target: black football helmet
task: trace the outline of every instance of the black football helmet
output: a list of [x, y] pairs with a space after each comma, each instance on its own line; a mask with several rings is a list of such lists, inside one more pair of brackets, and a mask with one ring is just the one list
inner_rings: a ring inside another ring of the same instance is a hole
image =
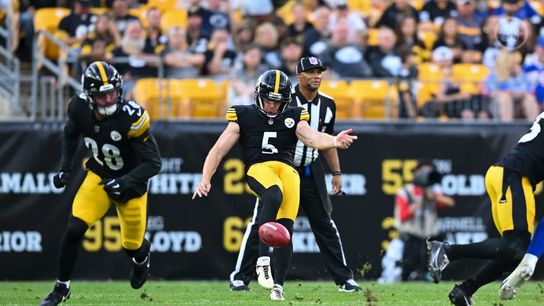
[[[291, 101], [291, 83], [286, 74], [278, 70], [268, 70], [259, 77], [256, 84], [255, 93], [255, 102], [258, 109], [269, 117], [275, 117], [285, 111]], [[265, 112], [263, 99], [280, 102], [282, 103], [277, 114], [270, 114]]]
[[[103, 61], [95, 61], [88, 66], [81, 77], [82, 89], [82, 94], [89, 104], [89, 107], [93, 110], [97, 111], [100, 115], [109, 116], [114, 115], [119, 109], [119, 103], [121, 103], [122, 99], [123, 79], [116, 69], [111, 65]], [[115, 104], [108, 106], [99, 106], [94, 99], [94, 96], [112, 91], [113, 90], [118, 90], [118, 98]]]

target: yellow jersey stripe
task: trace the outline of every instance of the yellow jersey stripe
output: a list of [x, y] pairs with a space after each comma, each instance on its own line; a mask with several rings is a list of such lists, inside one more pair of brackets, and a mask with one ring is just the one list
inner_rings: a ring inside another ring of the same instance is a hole
[[105, 70], [102, 64], [102, 62], [98, 61], [97, 64], [97, 66], [99, 70], [102, 80], [105, 86], [109, 84], [107, 75], [106, 74]]
[[276, 76], [275, 80], [274, 93], [278, 93], [279, 89], [280, 79], [280, 71], [278, 70], [276, 70]]
[[306, 109], [303, 109], [301, 112], [300, 117], [300, 121], [309, 121], [310, 116], [309, 115], [309, 114]]
[[146, 110], [142, 116], [141, 116], [139, 120], [132, 124], [132, 125], [128, 133], [128, 137], [131, 138], [135, 138], [140, 136], [146, 132], [149, 128], [150, 123], [150, 119], [148, 114]]
[[229, 107], [226, 114], [226, 120], [230, 122], [237, 122], [237, 116], [236, 109], [232, 107]]
[[147, 111], [144, 111], [144, 112], [140, 117], [138, 120], [133, 123], [132, 122], [131, 128], [136, 127], [142, 124], [143, 120], [145, 120], [145, 117], [149, 115], [148, 114]]

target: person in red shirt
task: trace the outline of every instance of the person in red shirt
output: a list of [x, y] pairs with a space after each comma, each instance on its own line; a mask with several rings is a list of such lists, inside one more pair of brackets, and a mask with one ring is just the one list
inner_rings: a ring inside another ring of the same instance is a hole
[[402, 280], [423, 280], [426, 269], [426, 239], [430, 237], [435, 237], [439, 235], [439, 230], [437, 222], [439, 208], [450, 207], [455, 205], [454, 199], [441, 193], [439, 184], [441, 180], [441, 175], [432, 164], [424, 162], [418, 165], [414, 172], [414, 180], [400, 189], [396, 194], [395, 203], [395, 223], [401, 239], [404, 244], [402, 260]]

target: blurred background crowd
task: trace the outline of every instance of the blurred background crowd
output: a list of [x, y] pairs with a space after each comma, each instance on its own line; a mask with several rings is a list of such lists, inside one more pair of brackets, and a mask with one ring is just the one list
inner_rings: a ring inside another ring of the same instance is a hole
[[[317, 56], [330, 68], [325, 72], [321, 90], [335, 98], [338, 105], [337, 116], [341, 119], [415, 119], [499, 121], [533, 120], [544, 107], [544, 1], [516, 0], [268, 0], [86, 0], [65, 1], [44, 0], [0, 0], [0, 22], [8, 33], [0, 38], [0, 43], [24, 64], [36, 66], [40, 74], [50, 74], [37, 59], [36, 52], [57, 64], [76, 81], [89, 63], [96, 60], [105, 60], [115, 65], [125, 78], [124, 95], [146, 106], [154, 118], [220, 118], [228, 104], [252, 104], [256, 76], [268, 69], [276, 68], [283, 71], [296, 83], [296, 66], [301, 56]], [[502, 35], [514, 28], [514, 41]], [[4, 117], [14, 112], [4, 108]], [[193, 98], [183, 99], [190, 92]]]

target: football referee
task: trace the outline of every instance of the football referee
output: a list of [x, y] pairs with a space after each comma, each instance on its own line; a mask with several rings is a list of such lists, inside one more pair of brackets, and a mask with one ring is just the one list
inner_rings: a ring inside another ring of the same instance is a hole
[[[321, 253], [328, 269], [341, 292], [353, 292], [362, 290], [354, 280], [352, 270], [347, 266], [339, 233], [334, 222], [331, 217], [332, 205], [326, 186], [324, 171], [321, 163], [317, 159], [320, 152], [316, 149], [308, 147], [299, 141], [296, 148], [294, 163], [300, 175], [300, 205], [304, 210], [307, 216]], [[300, 59], [296, 70], [299, 83], [294, 89], [292, 105], [305, 107], [310, 115], [309, 125], [313, 128], [321, 132], [332, 134], [334, 129], [336, 106], [333, 98], [318, 91], [322, 77], [322, 72], [327, 69], [317, 57], [305, 57]], [[249, 290], [248, 284], [254, 274], [259, 242], [258, 233], [258, 228], [255, 217], [261, 206], [258, 199], [254, 209], [253, 220], [249, 223], [244, 235], [234, 271], [230, 274], [230, 288], [234, 291], [245, 291]], [[332, 195], [342, 194], [342, 174], [336, 148], [321, 152], [332, 172]]]

